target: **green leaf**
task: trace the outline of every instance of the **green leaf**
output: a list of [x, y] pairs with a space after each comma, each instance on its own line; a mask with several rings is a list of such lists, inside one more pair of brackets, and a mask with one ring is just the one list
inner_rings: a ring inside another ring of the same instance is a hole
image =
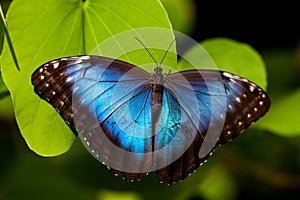
[[[192, 64], [198, 68], [211, 69], [217, 69], [230, 72], [246, 78], [254, 82], [260, 86], [264, 89], [266, 89], [267, 83], [267, 77], [264, 63], [260, 55], [251, 47], [247, 44], [238, 42], [230, 39], [224, 38], [213, 38], [201, 42], [202, 47], [201, 46], [197, 46], [192, 49], [188, 52], [186, 56], [190, 59], [197, 60]], [[186, 68], [184, 69], [192, 68], [185, 62], [180, 65], [181, 69]], [[208, 55], [201, 49], [203, 48], [207, 51]], [[198, 58], [201, 57], [201, 59]]]
[[300, 89], [299, 89], [289, 95], [285, 95], [284, 98], [278, 99], [274, 102], [272, 102], [272, 106], [269, 112], [257, 125], [261, 127], [262, 128], [269, 130], [279, 135], [288, 137], [300, 135], [300, 103], [299, 105], [300, 99]]
[[[135, 37], [140, 38], [147, 47], [155, 41], [155, 45], [167, 47], [174, 38], [166, 12], [157, 0], [147, 0], [143, 1], [127, 0], [123, 1], [111, 0], [85, 0], [46, 0], [42, 1], [30, 0], [16, 0], [11, 4], [7, 16], [7, 21], [11, 38], [14, 46], [21, 70], [17, 71], [6, 42], [5, 43], [1, 59], [3, 70], [3, 78], [12, 95], [16, 117], [22, 135], [31, 149], [40, 155], [47, 156], [54, 156], [64, 153], [70, 148], [75, 137], [58, 113], [46, 102], [40, 99], [34, 92], [31, 83], [31, 73], [42, 64], [50, 60], [61, 57], [82, 54], [86, 54], [90, 52], [108, 56], [115, 52], [119, 53], [119, 57], [134, 64], [149, 63], [150, 57], [140, 44], [136, 41]], [[163, 33], [148, 31], [143, 27], [156, 27], [167, 28]], [[168, 65], [174, 65], [176, 58], [174, 54], [169, 54], [165, 60]], [[151, 49], [151, 53], [158, 59], [163, 55], [161, 50]], [[132, 51], [127, 55], [128, 50], [124, 37], [134, 45]], [[132, 30], [122, 35], [115, 35], [127, 30]], [[103, 42], [110, 38], [108, 43]], [[157, 38], [163, 39], [157, 42]], [[105, 47], [115, 47], [110, 49]]]
[[194, 1], [190, 0], [184, 0], [186, 1], [178, 0], [161, 0], [162, 3], [167, 11], [168, 14], [174, 30], [187, 34], [191, 33], [195, 25], [196, 14], [196, 10], [195, 8], [196, 6]]

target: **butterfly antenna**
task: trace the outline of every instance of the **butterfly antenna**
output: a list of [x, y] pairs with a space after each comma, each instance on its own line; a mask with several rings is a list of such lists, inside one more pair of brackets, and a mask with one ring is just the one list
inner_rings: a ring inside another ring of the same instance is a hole
[[144, 45], [142, 41], [136, 37], [135, 38], [139, 43], [140, 41], [140, 43], [148, 53], [153, 60], [156, 64], [158, 67], [158, 64], [154, 57], [153, 56], [150, 52], [148, 48]]
[[174, 38], [172, 42], [171, 42], [164, 55], [159, 65], [160, 66], [163, 62], [165, 58], [171, 47], [176, 40], [176, 38]]

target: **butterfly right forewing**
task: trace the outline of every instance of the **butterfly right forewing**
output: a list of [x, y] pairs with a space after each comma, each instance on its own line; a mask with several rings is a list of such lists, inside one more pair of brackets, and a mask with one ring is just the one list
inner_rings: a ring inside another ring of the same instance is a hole
[[[226, 143], [230, 141], [238, 135], [249, 126], [261, 117], [268, 111], [270, 104], [269, 99], [264, 91], [260, 87], [246, 79], [240, 77], [227, 72], [212, 70], [189, 70], [172, 74], [167, 77], [165, 81], [165, 90], [171, 94], [180, 104], [180, 109], [187, 113], [188, 117], [184, 120], [189, 121], [190, 126], [196, 126], [198, 132], [194, 136], [190, 145], [184, 153], [175, 161], [171, 164], [157, 171], [160, 182], [170, 184], [182, 180], [199, 167], [202, 163], [206, 161], [209, 156], [218, 145]], [[190, 141], [178, 141], [185, 143]], [[188, 132], [181, 134], [192, 134]], [[198, 114], [199, 118], [194, 117]], [[196, 109], [199, 113], [195, 113]]]

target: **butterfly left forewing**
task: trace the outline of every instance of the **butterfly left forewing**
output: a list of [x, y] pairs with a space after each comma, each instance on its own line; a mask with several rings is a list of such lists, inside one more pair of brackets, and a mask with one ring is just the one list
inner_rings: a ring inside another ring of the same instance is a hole
[[[129, 160], [123, 155], [127, 152], [132, 153], [134, 158], [132, 163], [135, 167], [143, 165], [149, 165], [149, 161], [145, 160], [142, 155], [145, 149], [152, 149], [151, 142], [145, 139], [151, 137], [151, 129], [146, 128], [151, 126], [150, 112], [151, 108], [151, 75], [143, 70], [132, 65], [118, 60], [97, 56], [76, 56], [57, 59], [44, 64], [33, 73], [32, 78], [32, 82], [35, 92], [43, 99], [49, 102], [59, 113], [76, 135], [79, 133], [83, 142], [91, 154], [107, 166], [120, 166], [115, 169], [111, 169], [115, 174], [121, 176], [128, 181], [139, 180], [145, 173], [143, 170], [130, 173], [118, 169], [128, 165]], [[115, 165], [108, 163], [112, 160], [116, 161]]]

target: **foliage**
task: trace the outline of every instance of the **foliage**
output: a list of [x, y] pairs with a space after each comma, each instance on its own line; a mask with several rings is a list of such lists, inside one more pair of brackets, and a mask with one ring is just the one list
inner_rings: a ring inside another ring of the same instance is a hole
[[[7, 45], [4, 45], [4, 49], [1, 60], [2, 65], [3, 77], [11, 93], [13, 99], [17, 122], [23, 136], [30, 148], [40, 155], [47, 156], [54, 156], [63, 153], [69, 149], [72, 143], [75, 138], [73, 134], [59, 115], [49, 104], [42, 100], [33, 92], [33, 88], [30, 80], [32, 72], [39, 66], [45, 62], [55, 58], [72, 55], [85, 54], [92, 51], [99, 43], [116, 34], [129, 29], [157, 26], [155, 27], [171, 28], [166, 13], [157, 1], [142, 2], [128, 1], [122, 3], [109, 1], [88, 1], [84, 2], [78, 1], [47, 1], [47, 3], [41, 1], [37, 2], [33, 0], [31, 1], [14, 1], [11, 5], [10, 9], [7, 15], [7, 20], [11, 37], [14, 41], [14, 48], [21, 67], [20, 71], [16, 70]], [[124, 59], [135, 64], [135, 57], [132, 53], [130, 57]], [[136, 13], [144, 13], [142, 21], [136, 18]], [[123, 42], [116, 40], [117, 44]], [[174, 37], [169, 32], [170, 38]], [[134, 10], [128, 13], [128, 9]], [[144, 58], [150, 58], [144, 55]]]

